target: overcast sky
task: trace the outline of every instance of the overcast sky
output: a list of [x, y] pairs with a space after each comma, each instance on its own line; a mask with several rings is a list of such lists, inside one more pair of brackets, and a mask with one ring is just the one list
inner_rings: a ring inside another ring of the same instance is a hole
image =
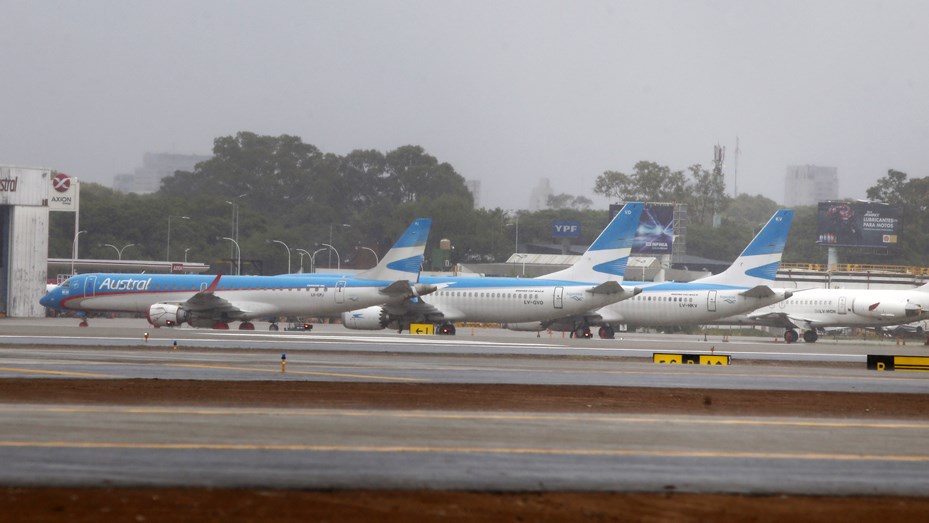
[[630, 172], [637, 161], [648, 160], [679, 170], [697, 162], [711, 167], [715, 143], [727, 146], [727, 187], [732, 193], [735, 141], [739, 136], [738, 190], [784, 202], [784, 177], [787, 165], [810, 164], [838, 167], [841, 196], [858, 198], [892, 167], [915, 177], [929, 177], [929, 3], [925, 1], [540, 1], [204, 1], [0, 1], [0, 164], [45, 166], [111, 187], [114, 174], [134, 171], [145, 152], [210, 154], [214, 138], [247, 131], [270, 135], [293, 134], [327, 152], [343, 155], [355, 149], [390, 150], [406, 144], [420, 145], [468, 179], [482, 180], [482, 203], [488, 207], [527, 207], [531, 187], [548, 177], [556, 193], [591, 196], [595, 178], [607, 170]]

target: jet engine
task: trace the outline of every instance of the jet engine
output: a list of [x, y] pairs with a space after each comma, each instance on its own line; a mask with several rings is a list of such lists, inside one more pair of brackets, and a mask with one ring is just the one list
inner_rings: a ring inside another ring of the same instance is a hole
[[358, 330], [379, 330], [384, 329], [388, 326], [389, 320], [387, 312], [380, 306], [373, 306], [368, 308], [352, 311], [342, 312], [342, 321], [345, 328]]
[[853, 312], [861, 316], [888, 320], [895, 319], [912, 321], [923, 314], [922, 306], [911, 302], [897, 301], [874, 301], [873, 299], [859, 298], [853, 302]]
[[188, 320], [188, 313], [185, 309], [178, 305], [174, 304], [157, 303], [150, 306], [148, 313], [148, 319], [151, 324], [158, 327], [167, 326], [169, 327], [178, 326]]
[[509, 323], [505, 324], [505, 328], [515, 331], [525, 331], [536, 332], [544, 330], [548, 327], [547, 322], [541, 322], [537, 321], [533, 322]]

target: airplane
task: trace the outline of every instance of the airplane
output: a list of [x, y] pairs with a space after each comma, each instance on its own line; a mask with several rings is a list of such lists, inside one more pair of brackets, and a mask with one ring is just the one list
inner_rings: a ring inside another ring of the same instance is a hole
[[632, 299], [612, 304], [597, 310], [589, 310], [577, 315], [566, 316], [547, 321], [526, 323], [509, 323], [505, 327], [518, 331], [538, 331], [547, 329], [572, 333], [572, 337], [592, 337], [590, 326], [600, 326], [598, 337], [610, 339], [615, 337], [616, 326], [622, 324], [640, 327], [676, 325], [701, 325], [711, 321], [782, 301], [790, 297], [794, 291], [773, 286], [793, 216], [793, 210], [782, 209], [777, 211], [729, 268], [721, 273], [689, 282], [633, 282], [626, 279], [625, 283], [642, 289], [642, 293]]
[[456, 333], [454, 322], [516, 322], [543, 321], [594, 309], [632, 297], [640, 291], [636, 288], [622, 287], [621, 282], [643, 205], [639, 203], [628, 203], [616, 215], [574, 267], [569, 268], [548, 279], [528, 278], [421, 276], [419, 282], [436, 286], [438, 290], [427, 297], [422, 296], [388, 304], [350, 311], [342, 314], [343, 325], [349, 329], [378, 330], [390, 327], [399, 329], [408, 328], [411, 323], [424, 323], [439, 324], [438, 333], [452, 335]]
[[[416, 282], [419, 272], [432, 219], [415, 219], [376, 267], [351, 277], [339, 277], [308, 275], [274, 276], [172, 275], [109, 273], [91, 273], [72, 276], [41, 298], [40, 303], [46, 307], [60, 311], [145, 313], [149, 322], [156, 327], [181, 325], [186, 322], [193, 327], [211, 327], [215, 329], [229, 329], [228, 322], [240, 321], [239, 330], [255, 330], [251, 320], [258, 318], [273, 318], [270, 330], [277, 330], [276, 318], [282, 316], [323, 316], [375, 305], [397, 302], [427, 294], [436, 290], [435, 286]], [[80, 326], [88, 326], [85, 318]]]
[[784, 339], [788, 344], [799, 340], [797, 329], [801, 329], [804, 342], [813, 343], [820, 337], [817, 331], [827, 327], [878, 327], [910, 323], [926, 319], [929, 314], [929, 283], [916, 288], [904, 290], [891, 289], [885, 290], [861, 289], [808, 289], [785, 301], [744, 314], [725, 318], [715, 323], [742, 325], [758, 325], [785, 328]]

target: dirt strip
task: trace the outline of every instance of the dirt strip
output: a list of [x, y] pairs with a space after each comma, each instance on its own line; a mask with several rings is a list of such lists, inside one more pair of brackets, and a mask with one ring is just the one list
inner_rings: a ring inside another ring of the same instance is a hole
[[0, 380], [0, 403], [56, 403], [73, 404], [243, 406], [290, 408], [343, 408], [558, 412], [609, 412], [757, 416], [919, 419], [929, 419], [929, 394], [831, 392], [586, 386], [507, 385], [499, 384], [441, 384], [297, 381], [289, 382], [132, 379], [124, 380], [94, 379], [46, 379], [17, 378]]

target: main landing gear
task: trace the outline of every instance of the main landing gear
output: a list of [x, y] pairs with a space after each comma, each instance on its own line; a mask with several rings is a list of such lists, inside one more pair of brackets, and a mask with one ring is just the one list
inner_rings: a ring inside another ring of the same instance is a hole
[[583, 338], [587, 339], [592, 338], [592, 333], [588, 325], [584, 325], [575, 328], [571, 333], [570, 338]]
[[[803, 332], [803, 338], [805, 342], [810, 343], [815, 343], [818, 339], [818, 334], [815, 329], [810, 329]], [[799, 337], [798, 332], [793, 329], [787, 329], [784, 334], [784, 339], [786, 343], [793, 343], [798, 341]]]
[[447, 335], [451, 336], [456, 334], [456, 329], [453, 323], [444, 323], [439, 326], [437, 333], [441, 335]]
[[598, 334], [601, 339], [615, 339], [615, 332], [611, 325], [604, 325], [599, 328]]

